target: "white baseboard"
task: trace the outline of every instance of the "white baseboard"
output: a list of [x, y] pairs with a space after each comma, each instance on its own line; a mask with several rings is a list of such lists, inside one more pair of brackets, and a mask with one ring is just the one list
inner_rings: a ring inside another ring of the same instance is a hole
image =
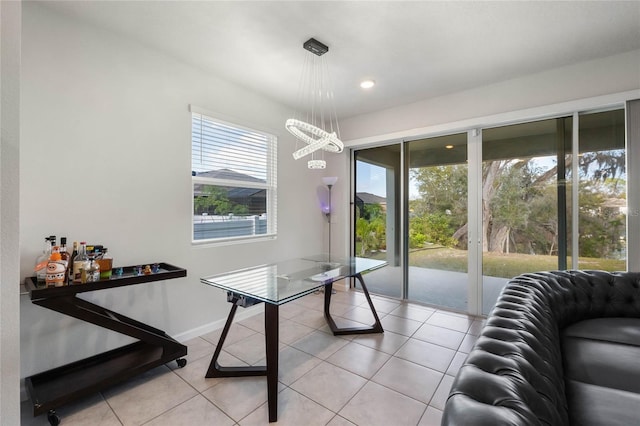
[[[220, 329], [224, 327], [227, 318], [225, 318], [206, 324], [205, 324], [178, 334], [173, 336], [174, 339], [180, 342], [184, 342], [211, 332]], [[236, 312], [234, 319], [234, 323], [264, 312], [264, 305], [262, 303]]]

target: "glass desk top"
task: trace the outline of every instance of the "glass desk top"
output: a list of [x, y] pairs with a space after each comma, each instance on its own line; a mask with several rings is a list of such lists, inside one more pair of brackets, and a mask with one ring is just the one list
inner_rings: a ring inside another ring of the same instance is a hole
[[313, 292], [319, 288], [344, 278], [358, 275], [385, 266], [387, 262], [379, 260], [355, 257], [341, 258], [332, 256], [330, 263], [327, 255], [318, 255], [236, 270], [201, 278], [201, 282], [236, 294], [253, 298], [259, 301], [278, 305], [283, 304]]

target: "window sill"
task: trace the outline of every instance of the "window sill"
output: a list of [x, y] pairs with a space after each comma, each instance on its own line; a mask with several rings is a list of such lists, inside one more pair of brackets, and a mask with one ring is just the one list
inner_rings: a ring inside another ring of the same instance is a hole
[[213, 240], [212, 239], [204, 240], [192, 240], [192, 248], [207, 248], [232, 245], [263, 242], [275, 240], [277, 239], [277, 234], [265, 234], [263, 235], [255, 236], [222, 238]]

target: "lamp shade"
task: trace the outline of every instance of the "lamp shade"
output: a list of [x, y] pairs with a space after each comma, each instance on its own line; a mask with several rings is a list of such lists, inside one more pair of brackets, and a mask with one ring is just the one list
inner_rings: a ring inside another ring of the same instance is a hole
[[338, 178], [339, 177], [323, 177], [323, 183], [328, 186], [332, 186], [337, 182]]

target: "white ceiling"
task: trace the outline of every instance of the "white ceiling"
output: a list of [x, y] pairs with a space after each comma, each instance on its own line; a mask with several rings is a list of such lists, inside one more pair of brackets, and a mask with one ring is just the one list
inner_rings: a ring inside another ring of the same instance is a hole
[[[95, 25], [108, 28], [205, 70], [295, 108], [302, 66], [306, 52], [302, 47], [303, 41], [313, 37], [328, 45], [330, 50], [326, 57], [329, 62], [336, 99], [338, 117], [344, 118], [514, 78], [558, 67], [633, 50], [640, 49], [640, 1], [536, 1], [532, 2], [330, 1], [257, 1], [167, 1], [46, 1], [47, 6]], [[363, 78], [373, 78], [378, 84], [366, 93], [358, 85]]]

